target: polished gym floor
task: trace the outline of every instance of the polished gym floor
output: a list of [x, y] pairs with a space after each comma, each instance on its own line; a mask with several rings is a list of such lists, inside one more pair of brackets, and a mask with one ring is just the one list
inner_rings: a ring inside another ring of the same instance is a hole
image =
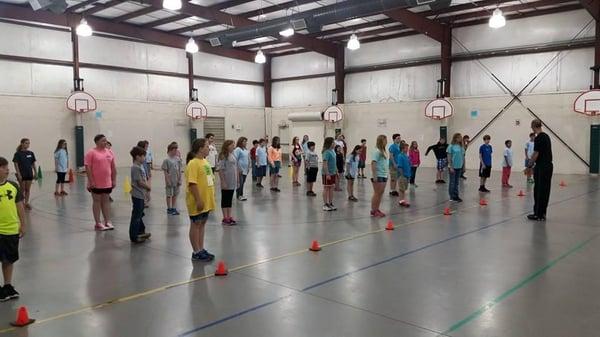
[[[185, 211], [179, 216], [166, 216], [162, 172], [154, 172], [151, 207], [146, 211], [145, 223], [153, 238], [147, 243], [132, 246], [127, 236], [131, 202], [121, 189], [127, 170], [120, 170], [118, 189], [113, 194], [114, 232], [93, 232], [90, 195], [85, 190], [85, 178], [77, 176], [66, 198], [53, 197], [54, 174], [48, 172], [40, 183], [34, 185], [27, 236], [21, 241], [21, 258], [15, 266], [14, 286], [22, 294], [19, 300], [0, 303], [0, 335], [25, 336], [148, 337], [152, 336], [335, 337], [399, 336], [526, 337], [600, 336], [600, 307], [597, 299], [600, 292], [600, 181], [595, 177], [554, 175], [548, 222], [531, 222], [524, 219], [532, 207], [532, 189], [519, 171], [513, 174], [511, 191], [500, 189], [500, 172], [493, 172], [490, 194], [483, 195], [490, 204], [481, 207], [476, 172], [470, 172], [461, 187], [462, 204], [448, 204], [447, 185], [433, 185], [434, 170], [420, 169], [417, 190], [410, 193], [411, 209], [400, 209], [385, 191], [382, 209], [394, 223], [395, 231], [384, 230], [388, 219], [374, 219], [369, 216], [371, 187], [367, 179], [357, 181], [358, 203], [347, 203], [345, 192], [336, 193], [338, 212], [322, 212], [321, 186], [316, 187], [319, 198], [306, 198], [304, 187], [292, 188], [285, 169], [281, 193], [275, 195], [267, 189], [258, 192], [248, 181], [248, 202], [233, 201], [239, 226], [222, 227], [219, 209], [210, 217], [206, 232], [206, 248], [217, 256], [213, 263], [192, 262], [188, 234], [188, 219]], [[10, 328], [16, 309], [25, 304], [36, 323], [25, 328]], [[218, 260], [224, 260], [231, 271], [227, 277], [212, 277]], [[322, 244], [321, 252], [307, 251], [312, 239]], [[451, 207], [453, 215], [443, 216], [444, 208]], [[516, 196], [520, 189], [527, 194], [523, 197]], [[567, 186], [559, 187], [561, 179]]]

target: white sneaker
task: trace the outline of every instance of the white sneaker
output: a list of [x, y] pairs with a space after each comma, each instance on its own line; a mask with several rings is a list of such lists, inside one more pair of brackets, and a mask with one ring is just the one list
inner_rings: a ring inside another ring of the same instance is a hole
[[330, 210], [334, 211], [337, 210], [337, 207], [336, 207], [332, 204], [329, 205]]
[[332, 211], [332, 208], [331, 207], [327, 205], [323, 205], [323, 211]]
[[248, 199], [244, 196], [241, 196], [237, 198], [239, 199], [237, 200], [241, 201], [245, 201]]

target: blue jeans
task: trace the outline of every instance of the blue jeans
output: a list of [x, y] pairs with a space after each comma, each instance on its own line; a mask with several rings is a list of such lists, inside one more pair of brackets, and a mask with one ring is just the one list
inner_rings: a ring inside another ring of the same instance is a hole
[[459, 182], [462, 172], [462, 168], [458, 169], [454, 169], [454, 172], [449, 172], [449, 176], [450, 180], [449, 185], [449, 193], [450, 199], [454, 200], [459, 198]]
[[129, 230], [129, 234], [131, 242], [137, 242], [138, 235], [145, 233], [145, 226], [142, 219], [144, 215], [144, 199], [139, 199], [132, 196], [132, 212]]

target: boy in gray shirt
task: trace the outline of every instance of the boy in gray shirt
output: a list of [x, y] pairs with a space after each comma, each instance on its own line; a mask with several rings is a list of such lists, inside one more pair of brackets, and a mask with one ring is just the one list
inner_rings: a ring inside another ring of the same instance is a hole
[[163, 170], [165, 178], [166, 196], [167, 210], [167, 214], [172, 215], [180, 215], [176, 207], [176, 202], [181, 184], [181, 161], [177, 156], [178, 145], [175, 143], [171, 143], [168, 147], [168, 157], [162, 162], [161, 169]]
[[144, 214], [144, 204], [148, 193], [151, 189], [147, 182], [146, 175], [142, 166], [145, 161], [146, 152], [143, 148], [135, 146], [130, 152], [133, 162], [131, 169], [131, 184], [132, 188], [131, 192], [132, 202], [132, 213], [129, 230], [130, 240], [134, 243], [141, 243], [147, 240], [152, 235], [145, 232], [145, 226], [142, 219]]

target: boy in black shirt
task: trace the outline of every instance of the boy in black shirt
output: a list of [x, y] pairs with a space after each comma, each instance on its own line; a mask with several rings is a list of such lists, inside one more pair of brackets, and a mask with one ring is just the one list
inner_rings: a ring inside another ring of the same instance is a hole
[[528, 219], [533, 220], [542, 221], [546, 220], [546, 215], [550, 194], [553, 171], [553, 163], [552, 150], [550, 137], [542, 131], [542, 122], [537, 119], [532, 121], [531, 128], [536, 135], [534, 143], [534, 152], [528, 164], [527, 172], [533, 171], [534, 179], [535, 183], [534, 188], [534, 213], [527, 216]]
[[435, 184], [442, 184], [446, 182], [443, 179], [443, 173], [445, 169], [448, 165], [447, 152], [448, 145], [445, 138], [440, 138], [437, 144], [432, 145], [428, 147], [426, 151], [425, 156], [427, 156], [429, 152], [433, 150], [437, 161], [437, 174]]

